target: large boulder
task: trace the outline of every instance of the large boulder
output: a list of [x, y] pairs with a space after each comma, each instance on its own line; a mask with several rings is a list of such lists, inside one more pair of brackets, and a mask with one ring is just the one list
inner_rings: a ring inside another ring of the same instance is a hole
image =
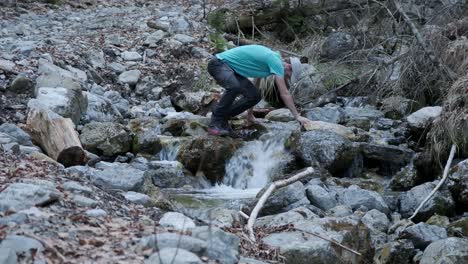
[[307, 64], [301, 64], [302, 72], [292, 84], [291, 82], [291, 87], [290, 92], [295, 102], [302, 104], [306, 104], [319, 96], [323, 94], [327, 91], [325, 86], [322, 80], [322, 75], [314, 66]]
[[[303, 203], [304, 204], [308, 204], [305, 193], [304, 185], [299, 181], [279, 189], [274, 192], [268, 199], [263, 207], [261, 211], [261, 215], [270, 215], [288, 211], [294, 209], [294, 205]], [[305, 203], [302, 201], [306, 201]]]
[[350, 52], [355, 48], [358, 43], [356, 39], [349, 33], [343, 32], [337, 31], [339, 32], [334, 32], [330, 34], [322, 45], [320, 55], [323, 58], [332, 60], [339, 58], [344, 55]]
[[255, 223], [255, 227], [264, 227], [271, 228], [283, 226], [296, 223], [305, 220], [313, 219], [319, 216], [314, 213], [305, 207], [299, 207], [289, 211], [273, 215], [264, 216], [257, 219]]
[[377, 192], [363, 189], [355, 185], [352, 185], [344, 190], [343, 192], [339, 192], [339, 199], [340, 203], [350, 206], [354, 210], [358, 209], [359, 207], [364, 206], [369, 210], [374, 209], [387, 214], [390, 212], [388, 206], [381, 195]]
[[348, 107], [342, 108], [345, 114], [344, 121], [348, 126], [353, 126], [358, 127], [365, 130], [369, 130], [371, 124], [380, 118], [384, 117], [384, 113], [372, 107], [367, 106], [365, 107]]
[[[41, 242], [40, 242], [35, 239], [26, 236], [16, 235], [9, 235], [4, 238], [0, 244], [0, 252], [2, 250], [9, 249], [13, 251], [17, 255], [24, 255], [29, 256], [35, 252], [40, 252], [44, 251], [44, 247]], [[16, 260], [16, 255], [14, 259]], [[8, 262], [5, 264], [9, 264]]]
[[230, 264], [234, 264], [238, 263], [239, 259], [239, 255], [240, 239], [236, 235], [226, 232], [219, 228], [210, 226], [203, 226], [192, 229], [192, 235], [196, 238], [206, 241], [207, 245], [207, 249], [205, 254], [211, 259], [217, 260], [220, 263]]
[[415, 186], [422, 181], [422, 180], [414, 164], [412, 163], [411, 163], [404, 167], [391, 178], [390, 185], [391, 189], [395, 191], [406, 191], [410, 189]]
[[14, 93], [21, 94], [31, 94], [34, 90], [34, 85], [33, 81], [25, 76], [20, 74], [15, 78], [7, 89], [12, 92]]
[[144, 187], [145, 180], [144, 171], [135, 168], [128, 164], [115, 162], [113, 163], [104, 162], [100, 162], [95, 165], [96, 169], [90, 169], [86, 171], [86, 176], [90, 179], [92, 183], [97, 185], [105, 189], [114, 189], [126, 191], [143, 191]]
[[195, 223], [192, 219], [180, 213], [176, 212], [166, 212], [162, 217], [159, 222], [161, 226], [170, 228], [183, 232], [188, 231], [196, 227]]
[[144, 174], [152, 179], [153, 184], [160, 188], [180, 188], [186, 186], [190, 186], [197, 189], [200, 188], [207, 187], [208, 183], [204, 181], [203, 177], [199, 177], [193, 176], [190, 172], [186, 170], [180, 162], [176, 161], [155, 161], [157, 162], [152, 162], [150, 166], [151, 170], [146, 171]]
[[324, 210], [328, 210], [337, 206], [338, 202], [338, 194], [333, 190], [329, 189], [325, 186], [315, 185], [316, 184], [307, 186], [306, 191], [306, 195], [312, 205], [316, 206], [321, 209]]
[[414, 246], [419, 249], [423, 250], [425, 248], [431, 243], [438, 240], [442, 239], [447, 238], [447, 232], [444, 228], [437, 226], [424, 223], [419, 223], [408, 227], [400, 233], [400, 238], [408, 239], [413, 242]]
[[205, 109], [212, 102], [212, 98], [211, 93], [203, 91], [196, 92], [190, 92], [180, 93], [173, 97], [173, 105], [177, 108], [181, 109], [181, 110], [193, 113], [197, 113]]
[[29, 135], [20, 128], [14, 124], [12, 123], [5, 123], [1, 125], [0, 126], [0, 132], [4, 133], [14, 141], [21, 145], [28, 146], [33, 146], [33, 144]]
[[33, 206], [38, 206], [45, 205], [58, 200], [63, 197], [63, 194], [55, 188], [53, 183], [45, 181], [32, 181], [29, 183], [15, 183], [11, 184], [3, 190], [0, 194], [0, 212], [11, 211], [18, 211], [29, 208]]
[[326, 131], [316, 130], [303, 133], [298, 140], [298, 146], [297, 150], [299, 158], [309, 165], [314, 165], [318, 164], [319, 166], [328, 169], [334, 176], [339, 176], [349, 168], [356, 154], [355, 149], [351, 141], [344, 137], [335, 133]]
[[396, 263], [407, 264], [413, 263], [413, 258], [416, 253], [416, 251], [412, 243], [408, 240], [403, 239], [400, 240], [389, 242], [379, 249], [374, 258], [374, 263], [385, 264], [392, 264]]
[[361, 152], [367, 163], [377, 164], [379, 168], [379, 172], [384, 175], [393, 175], [410, 162], [414, 156], [414, 152], [410, 149], [394, 146], [388, 145], [384, 145], [368, 143], [361, 143], [360, 146]]
[[427, 128], [432, 122], [433, 120], [441, 115], [442, 111], [442, 107], [438, 106], [434, 106], [436, 107], [425, 107], [413, 113], [406, 117], [406, 119], [410, 128], [417, 130], [423, 130]]
[[117, 123], [105, 122], [100, 123], [98, 122], [92, 122], [85, 125], [81, 131], [80, 140], [82, 144], [85, 149], [96, 154], [102, 154], [106, 156], [114, 156], [118, 154], [123, 154], [130, 151], [131, 142], [132, 138], [126, 126]]
[[84, 122], [93, 122], [91, 121], [100, 122], [115, 122], [121, 120], [122, 116], [117, 108], [112, 104], [111, 100], [99, 95], [93, 93], [85, 92], [88, 99], [88, 104], [86, 112], [83, 118]]
[[446, 263], [468, 263], [468, 239], [451, 237], [445, 239], [439, 240], [432, 243], [426, 248], [421, 259], [420, 264]]
[[[430, 200], [426, 202], [414, 219], [417, 222], [426, 220], [434, 214], [445, 215], [449, 216], [453, 215], [455, 207], [455, 203], [450, 193], [447, 189], [442, 188], [438, 190]], [[408, 191], [401, 194], [399, 198], [400, 201], [399, 210], [403, 217], [407, 218], [411, 216], [420, 204], [429, 194], [435, 187], [438, 183], [438, 180], [433, 182], [428, 182], [418, 186], [414, 187]]]
[[451, 172], [448, 177], [448, 186], [456, 202], [458, 207], [465, 212], [468, 211], [468, 158], [454, 166], [451, 170]]
[[222, 181], [225, 171], [225, 164], [232, 156], [239, 145], [241, 141], [228, 138], [210, 136], [202, 136], [194, 138], [191, 140], [183, 143], [177, 155], [177, 160], [181, 162], [188, 170], [195, 174], [203, 173], [207, 178], [213, 182], [218, 182]]
[[386, 233], [388, 229], [390, 224], [389, 220], [385, 214], [375, 209], [371, 209], [373, 210], [368, 211], [361, 220], [372, 232], [373, 230], [382, 232]]
[[48, 61], [43, 59], [39, 59], [38, 72], [39, 76], [36, 80], [35, 95], [37, 95], [38, 89], [42, 87], [51, 87], [53, 88], [58, 87], [62, 87], [68, 89], [81, 91], [80, 78], [70, 71], [61, 68]]

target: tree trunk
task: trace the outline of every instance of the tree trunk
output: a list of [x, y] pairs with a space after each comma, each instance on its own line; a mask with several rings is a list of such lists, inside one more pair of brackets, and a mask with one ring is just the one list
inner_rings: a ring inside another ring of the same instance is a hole
[[86, 155], [79, 139], [78, 134], [75, 130], [74, 124], [71, 119], [62, 117], [55, 113], [44, 109], [34, 108], [29, 112], [27, 120], [26, 130], [31, 136], [33, 140], [43, 148], [50, 157], [66, 166], [83, 165], [86, 161]]

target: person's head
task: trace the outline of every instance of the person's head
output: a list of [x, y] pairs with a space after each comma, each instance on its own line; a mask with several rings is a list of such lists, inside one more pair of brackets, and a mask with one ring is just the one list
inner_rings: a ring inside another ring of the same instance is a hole
[[292, 72], [292, 65], [289, 63], [285, 61], [283, 61], [284, 72], [284, 76], [285, 80], [289, 80], [291, 78]]

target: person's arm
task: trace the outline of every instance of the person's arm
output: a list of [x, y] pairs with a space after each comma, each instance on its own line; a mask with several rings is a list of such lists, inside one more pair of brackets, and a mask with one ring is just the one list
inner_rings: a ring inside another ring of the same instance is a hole
[[305, 125], [306, 123], [310, 122], [310, 120], [304, 117], [300, 116], [295, 105], [292, 97], [287, 88], [284, 78], [279, 76], [275, 76], [275, 81], [277, 85], [280, 95], [280, 96], [284, 103], [286, 105], [293, 115], [295, 119], [301, 123], [301, 125]]

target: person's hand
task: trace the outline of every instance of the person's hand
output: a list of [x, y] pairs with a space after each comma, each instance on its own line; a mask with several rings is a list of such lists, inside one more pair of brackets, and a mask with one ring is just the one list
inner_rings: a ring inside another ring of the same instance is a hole
[[312, 121], [304, 117], [300, 116], [299, 116], [295, 119], [302, 125], [300, 126], [305, 126], [311, 123]]

